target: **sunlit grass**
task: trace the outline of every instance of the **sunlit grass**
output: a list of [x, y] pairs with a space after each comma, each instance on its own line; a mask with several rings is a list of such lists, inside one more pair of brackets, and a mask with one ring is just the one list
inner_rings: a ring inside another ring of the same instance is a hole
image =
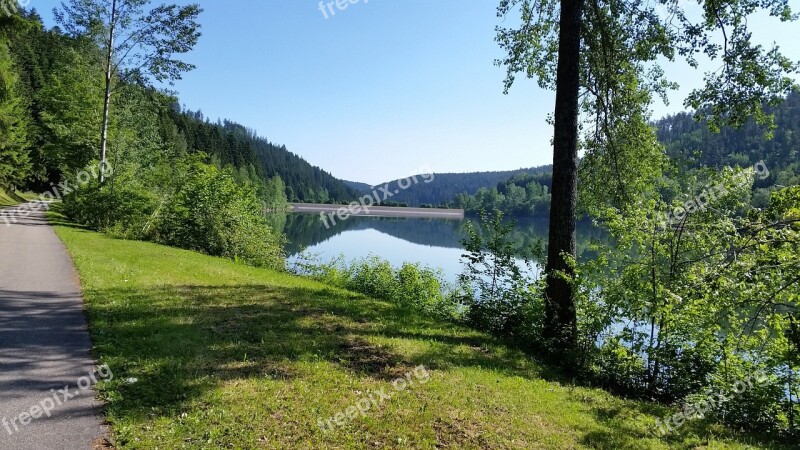
[[[117, 240], [66, 226], [56, 228], [72, 255], [83, 283], [96, 356], [113, 370], [114, 380], [100, 386], [118, 448], [454, 448], [553, 448], [649, 449], [670, 448], [764, 448], [726, 440], [707, 430], [687, 426], [664, 441], [655, 431], [655, 419], [669, 414], [663, 407], [619, 399], [601, 390], [582, 388], [546, 380], [548, 373], [523, 354], [477, 332], [422, 317], [398, 307], [290, 275], [238, 265], [225, 260], [147, 243]], [[317, 424], [357, 403], [371, 391], [393, 391], [391, 380], [423, 364], [432, 378], [394, 397], [327, 434]]]
[[6, 190], [0, 187], [0, 208], [10, 207], [32, 199], [36, 196], [32, 194], [24, 194]]

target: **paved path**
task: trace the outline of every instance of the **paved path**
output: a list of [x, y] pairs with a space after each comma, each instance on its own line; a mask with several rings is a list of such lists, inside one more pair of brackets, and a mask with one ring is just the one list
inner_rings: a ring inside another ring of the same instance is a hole
[[[80, 379], [93, 371], [93, 361], [90, 355], [91, 346], [81, 296], [73, 266], [63, 246], [41, 212], [35, 212], [27, 218], [19, 218], [18, 223], [8, 226], [0, 219], [0, 450], [90, 449], [94, 440], [105, 433], [101, 417], [101, 406], [95, 399], [95, 393], [91, 388], [82, 391], [78, 385], [86, 386], [89, 378]], [[67, 386], [70, 394], [80, 393], [64, 402], [64, 393], [58, 393]], [[43, 407], [48, 409], [52, 406], [49, 417], [41, 411]], [[38, 413], [41, 417], [33, 420], [29, 415]]]

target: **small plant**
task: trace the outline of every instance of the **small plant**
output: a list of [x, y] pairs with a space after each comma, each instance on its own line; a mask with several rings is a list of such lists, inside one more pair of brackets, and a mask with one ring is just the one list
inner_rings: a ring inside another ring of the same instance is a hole
[[367, 258], [354, 261], [349, 264], [340, 256], [328, 262], [319, 262], [317, 256], [301, 254], [291, 271], [299, 275], [305, 275], [328, 284], [363, 294], [375, 298], [389, 301], [395, 304], [420, 311], [430, 315], [447, 318], [457, 318], [458, 314], [457, 304], [452, 300], [450, 289], [441, 272], [415, 263], [405, 263], [399, 268], [395, 268], [387, 261], [373, 255]]
[[481, 210], [481, 221], [486, 237], [482, 237], [472, 224], [467, 221], [466, 228], [467, 237], [462, 242], [467, 253], [462, 256], [465, 270], [459, 277], [459, 284], [465, 293], [462, 300], [466, 308], [466, 319], [471, 326], [502, 336], [524, 336], [525, 340], [539, 340], [543, 307], [537, 281], [532, 278], [533, 269], [529, 260], [518, 261], [515, 255], [513, 245], [509, 238], [514, 226], [513, 222], [506, 222], [501, 211], [495, 210], [491, 215]]

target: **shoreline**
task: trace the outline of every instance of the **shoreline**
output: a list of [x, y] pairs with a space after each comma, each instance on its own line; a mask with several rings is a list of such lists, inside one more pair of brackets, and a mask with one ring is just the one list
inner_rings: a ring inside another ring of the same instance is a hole
[[308, 214], [331, 213], [335, 214], [341, 210], [347, 211], [348, 215], [357, 216], [387, 217], [406, 218], [432, 218], [454, 220], [463, 220], [465, 217], [464, 209], [422, 208], [375, 206], [367, 207], [363, 207], [355, 211], [348, 210], [348, 205], [315, 204], [307, 203], [290, 203], [290, 212]]

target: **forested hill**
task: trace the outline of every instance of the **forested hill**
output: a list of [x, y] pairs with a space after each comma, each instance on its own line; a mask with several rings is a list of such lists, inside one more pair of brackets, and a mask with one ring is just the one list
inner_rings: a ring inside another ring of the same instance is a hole
[[[21, 11], [19, 15], [0, 16], [0, 168], [0, 185], [21, 187], [36, 190], [44, 190], [98, 158], [103, 105], [103, 61], [101, 49], [90, 39], [74, 37], [57, 28], [47, 29], [36, 11]], [[354, 201], [358, 193], [325, 171], [310, 164], [284, 147], [272, 143], [241, 125], [228, 121], [210, 122], [199, 113], [182, 111], [176, 100], [134, 79], [118, 82], [112, 101], [113, 110], [110, 118], [109, 159], [114, 166], [129, 165], [132, 170], [140, 165], [153, 166], [152, 157], [165, 149], [192, 154], [205, 154], [213, 165], [235, 172], [237, 181], [258, 186], [264, 198], [270, 182], [284, 190], [289, 201]], [[281, 199], [263, 198], [269, 204]]]
[[691, 113], [682, 113], [664, 118], [656, 122], [658, 138], [666, 147], [668, 157], [686, 169], [691, 169], [703, 167], [720, 168], [727, 166], [750, 167], [763, 159], [772, 174], [768, 179], [759, 181], [757, 188], [777, 185], [788, 186], [800, 184], [800, 93], [794, 91], [779, 106], [767, 108], [767, 112], [774, 114], [777, 127], [771, 140], [765, 138], [764, 134], [765, 130], [752, 120], [740, 129], [725, 127], [718, 133], [709, 132], [707, 123], [695, 121]]
[[362, 195], [372, 191], [372, 186], [366, 183], [350, 181], [344, 180], [344, 183], [349, 187], [357, 191]]
[[287, 198], [291, 201], [311, 202], [346, 201], [354, 200], [359, 194], [356, 190], [349, 187], [343, 182], [320, 168], [310, 164], [301, 157], [287, 150], [286, 146], [274, 144], [264, 138], [258, 136], [255, 131], [237, 123], [225, 120], [212, 123], [200, 112], [182, 111], [174, 105], [170, 116], [186, 139], [188, 149], [202, 150], [224, 165], [230, 164], [241, 170], [253, 171], [268, 178], [280, 176], [286, 185]]
[[[436, 206], [450, 203], [459, 194], [466, 192], [473, 196], [480, 188], [493, 187], [506, 180], [520, 174], [535, 174], [548, 173], [552, 171], [552, 166], [543, 166], [534, 168], [525, 168], [516, 170], [489, 172], [457, 173], [436, 173], [432, 175], [417, 175], [406, 179], [396, 180], [381, 184], [378, 186], [389, 185], [393, 193], [396, 189], [400, 191], [385, 203], [391, 203], [407, 204], [411, 206], [430, 205]], [[349, 182], [350, 186], [358, 189], [365, 194], [370, 192], [370, 186], [362, 183]], [[432, 179], [429, 183], [425, 183], [426, 179]], [[404, 190], [403, 186], [409, 186]]]
[[[704, 121], [696, 121], [691, 113], [681, 113], [663, 118], [655, 123], [658, 139], [665, 147], [667, 155], [677, 167], [680, 174], [694, 173], [704, 168], [720, 169], [724, 167], [750, 168], [763, 161], [769, 171], [769, 176], [755, 181], [751, 202], [754, 206], [765, 207], [768, 203], [771, 192], [780, 186], [791, 186], [800, 185], [800, 93], [794, 92], [789, 95], [783, 103], [766, 109], [768, 113], [774, 114], [776, 127], [770, 140], [765, 134], [768, 130], [752, 121], [739, 129], [725, 127], [718, 133], [712, 132]], [[459, 192], [452, 204], [474, 214], [482, 210], [500, 209], [508, 214], [520, 217], [544, 217], [549, 215], [551, 175], [543, 173], [532, 175], [517, 175], [485, 187], [467, 195]], [[670, 176], [681, 178], [677, 173]], [[678, 178], [672, 182], [681, 183]]]
[[[773, 139], [766, 139], [764, 128], [751, 121], [740, 129], [725, 127], [718, 133], [711, 132], [704, 121], [696, 121], [692, 113], [684, 112], [655, 121], [659, 141], [665, 145], [667, 154], [682, 170], [690, 171], [706, 167], [719, 169], [726, 166], [748, 168], [763, 160], [770, 171], [770, 177], [756, 182], [754, 204], [765, 205], [771, 187], [800, 185], [800, 93], [794, 91], [778, 106], [767, 108], [767, 112], [774, 114], [776, 124]], [[511, 171], [462, 174], [437, 174], [430, 184], [418, 183], [392, 197], [392, 201], [416, 206], [424, 204], [450, 204], [475, 212], [481, 209], [499, 208], [512, 215], [525, 216], [546, 216], [549, 211], [550, 165], [536, 168]], [[362, 183], [347, 182], [352, 187], [363, 192], [369, 192], [369, 186]], [[397, 181], [391, 181], [390, 186], [397, 186]]]

